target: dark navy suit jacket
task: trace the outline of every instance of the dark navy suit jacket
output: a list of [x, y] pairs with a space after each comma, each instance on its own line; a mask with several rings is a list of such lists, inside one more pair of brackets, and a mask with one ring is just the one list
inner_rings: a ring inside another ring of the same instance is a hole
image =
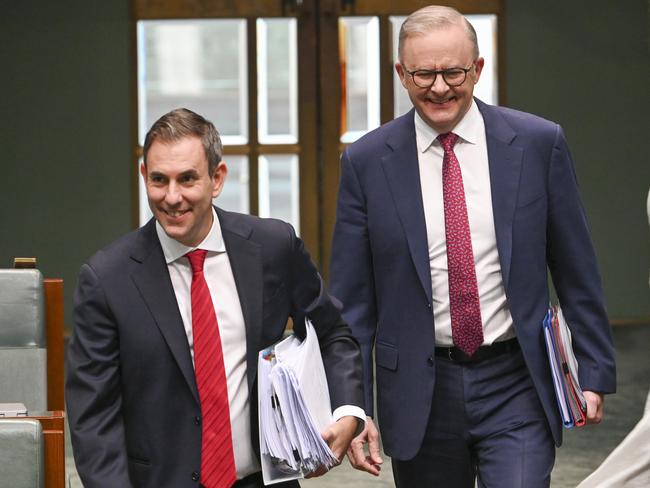
[[[364, 365], [366, 412], [373, 414], [373, 347], [375, 351], [378, 418], [386, 453], [398, 459], [411, 459], [418, 451], [425, 433], [434, 387], [434, 327], [427, 236], [420, 183], [413, 110], [361, 138], [344, 151], [330, 271], [332, 293], [344, 302], [343, 315], [361, 344]], [[565, 315], [572, 329], [582, 388], [600, 392], [615, 391], [614, 354], [597, 263], [578, 189], [572, 161], [561, 126], [535, 116], [509, 109], [487, 105], [476, 100], [485, 123], [495, 230], [505, 292], [519, 343], [557, 445], [561, 444], [561, 428], [541, 327], [549, 302], [547, 269], [550, 273]]]
[[[199, 472], [201, 448], [200, 406], [188, 342], [155, 226], [152, 219], [147, 225], [126, 235], [98, 253], [82, 266], [74, 300], [74, 332], [68, 351], [66, 395], [71, 432], [77, 467], [85, 488], [104, 487], [198, 487], [192, 473]], [[216, 210], [235, 280], [246, 326], [247, 376], [250, 398], [253, 445], [258, 446], [256, 379], [258, 352], [282, 338], [288, 318], [292, 317], [296, 332], [304, 335], [304, 316], [310, 316], [319, 337], [333, 408], [343, 405], [363, 406], [363, 388], [359, 347], [341, 318], [339, 308], [326, 293], [319, 275], [303, 246], [289, 225], [280, 221]]]

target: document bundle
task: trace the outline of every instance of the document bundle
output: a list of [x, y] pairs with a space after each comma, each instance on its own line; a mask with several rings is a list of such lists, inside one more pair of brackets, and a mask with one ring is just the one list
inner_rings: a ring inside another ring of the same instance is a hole
[[584, 425], [586, 420], [586, 411], [587, 407], [585, 398], [579, 384], [578, 375], [578, 365], [573, 351], [570, 331], [560, 307], [549, 307], [543, 323], [544, 335], [550, 364], [553, 383], [563, 424], [567, 428]]
[[323, 465], [328, 469], [338, 461], [321, 435], [321, 431], [332, 422], [332, 416], [328, 386], [317, 336], [312, 324], [306, 320], [306, 338], [301, 342], [294, 334], [259, 353], [258, 368], [258, 400], [260, 451], [264, 484], [270, 484], [300, 478]]

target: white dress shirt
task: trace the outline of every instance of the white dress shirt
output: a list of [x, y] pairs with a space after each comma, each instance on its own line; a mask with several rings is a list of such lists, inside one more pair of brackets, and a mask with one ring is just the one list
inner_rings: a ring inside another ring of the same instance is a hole
[[[208, 251], [204, 265], [204, 274], [216, 313], [222, 346], [229, 401], [234, 454], [238, 480], [262, 469], [254, 453], [251, 438], [250, 409], [246, 373], [247, 369], [246, 354], [246, 333], [244, 319], [232, 269], [223, 239], [217, 214], [213, 208], [213, 224], [206, 238], [195, 248], [188, 247], [169, 237], [157, 221], [156, 229], [163, 251], [188, 341], [192, 360], [194, 361], [191, 303], [191, 291], [192, 271], [188, 258], [184, 255], [195, 249], [203, 249]], [[345, 405], [337, 408], [332, 414], [335, 421], [347, 415], [355, 416], [360, 420], [358, 429], [362, 429], [365, 422], [365, 412], [360, 407]]]
[[[515, 337], [512, 319], [505, 294], [497, 246], [492, 206], [490, 179], [484, 121], [474, 100], [469, 110], [452, 131], [460, 137], [453, 148], [461, 167], [476, 273], [485, 345]], [[426, 224], [431, 277], [436, 346], [453, 346], [449, 305], [449, 292], [443, 194], [442, 187], [442, 165], [444, 152], [437, 138], [439, 134], [415, 112], [415, 126], [423, 204]]]

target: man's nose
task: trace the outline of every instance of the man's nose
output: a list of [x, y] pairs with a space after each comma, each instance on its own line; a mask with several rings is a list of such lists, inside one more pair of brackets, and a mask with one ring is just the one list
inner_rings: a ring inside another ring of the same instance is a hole
[[182, 198], [182, 194], [179, 187], [176, 183], [172, 181], [168, 186], [165, 195], [165, 202], [169, 205], [175, 205], [181, 202]]
[[437, 94], [444, 93], [449, 89], [449, 88], [448, 84], [444, 81], [444, 78], [442, 74], [438, 74], [436, 77], [434, 82], [430, 88], [431, 91]]

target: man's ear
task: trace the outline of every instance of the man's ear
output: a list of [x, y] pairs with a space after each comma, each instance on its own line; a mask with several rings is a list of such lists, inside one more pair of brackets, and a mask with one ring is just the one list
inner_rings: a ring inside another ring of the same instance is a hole
[[140, 165], [140, 173], [142, 176], [145, 185], [146, 187], [147, 179], [147, 171], [144, 163], [143, 161]]
[[401, 65], [400, 61], [397, 61], [394, 66], [397, 73], [400, 79], [401, 83], [404, 88], [407, 88], [406, 81], [406, 72], [403, 66]]
[[226, 179], [227, 173], [227, 167], [226, 163], [222, 159], [217, 165], [212, 176], [212, 199], [217, 198], [221, 192]]
[[474, 81], [475, 85], [478, 82], [484, 66], [484, 58], [480, 57], [478, 58], [477, 58], [474, 64], [475, 68], [475, 72]]

